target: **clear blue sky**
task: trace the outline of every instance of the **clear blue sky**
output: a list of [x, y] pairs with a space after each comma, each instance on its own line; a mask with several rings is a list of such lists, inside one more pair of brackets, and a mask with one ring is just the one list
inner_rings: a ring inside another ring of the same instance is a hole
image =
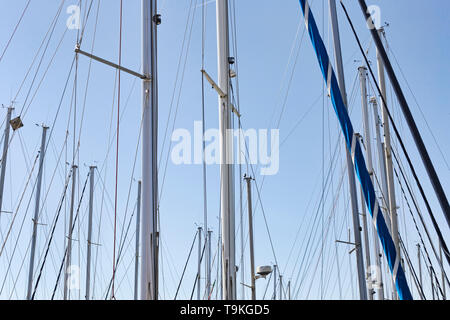
[[[307, 35], [299, 42], [305, 26], [298, 1], [236, 1], [237, 37], [241, 111], [244, 128], [275, 128], [285, 100], [285, 107], [280, 124], [280, 141], [287, 139], [280, 149], [280, 173], [264, 180], [261, 197], [277, 259], [285, 280], [302, 285], [297, 298], [321, 298], [321, 273], [323, 277], [324, 298], [356, 298], [355, 255], [348, 256], [349, 247], [335, 245], [335, 239], [347, 240], [351, 222], [347, 206], [348, 194], [346, 177], [341, 190], [337, 191], [343, 170], [344, 154], [340, 148], [337, 165], [330, 182], [332, 190], [326, 199], [323, 210], [318, 208], [322, 181], [322, 162], [326, 173], [340, 132], [332, 107], [324, 93], [323, 82], [314, 52]], [[445, 189], [450, 191], [450, 171], [444, 160], [450, 153], [447, 125], [450, 115], [447, 106], [450, 100], [447, 75], [450, 71], [447, 55], [449, 48], [446, 14], [450, 8], [448, 1], [379, 1], [383, 21], [388, 21], [387, 38], [443, 154], [439, 151], [422, 115], [396, 65], [406, 95]], [[92, 65], [83, 121], [82, 115], [89, 61], [84, 57], [79, 57], [76, 129], [77, 138], [82, 123], [81, 143], [78, 164], [80, 168], [78, 194], [80, 198], [89, 165], [98, 165], [106, 185], [105, 194], [101, 182], [96, 185], [94, 229], [97, 238], [101, 218], [101, 238], [93, 253], [97, 263], [94, 298], [103, 298], [112, 269], [114, 202], [114, 144], [107, 158], [108, 140], [113, 141], [117, 103], [114, 89], [115, 71], [96, 62]], [[175, 127], [193, 130], [194, 121], [201, 120], [201, 7], [197, 5], [182, 86], [174, 88], [190, 4], [188, 0], [161, 0], [159, 6], [163, 21], [159, 31], [160, 147], [163, 140], [172, 99], [178, 111]], [[169, 161], [160, 204], [162, 244], [161, 298], [173, 298], [197, 225], [203, 223], [202, 166], [175, 166]], [[3, 211], [16, 210], [39, 145], [41, 129], [34, 124], [52, 125], [72, 60], [77, 36], [76, 31], [68, 30], [42, 84], [23, 118], [25, 125], [10, 145]], [[6, 106], [14, 98], [61, 2], [53, 0], [33, 1], [0, 65], [0, 102]], [[38, 266], [62, 194], [66, 170], [65, 161], [71, 162], [73, 143], [73, 111], [69, 121], [73, 81], [73, 73], [50, 142], [45, 165], [43, 197], [47, 195], [38, 235]], [[118, 240], [122, 229], [127, 227], [136, 199], [136, 180], [140, 179], [140, 155], [133, 177], [132, 172], [140, 123], [140, 83], [130, 76], [122, 74], [122, 111], [120, 142]], [[24, 299], [34, 204], [30, 186], [25, 193], [5, 252], [0, 258], [0, 281], [1, 285], [23, 221], [23, 230], [0, 299]], [[352, 120], [357, 131], [362, 131], [359, 86], [354, 81], [362, 59], [342, 11], [338, 6], [348, 95], [351, 101]], [[119, 0], [101, 1], [94, 50], [95, 55], [117, 62], [119, 38]], [[140, 1], [125, 1], [123, 24], [123, 65], [134, 70], [140, 69]], [[68, 223], [68, 202], [63, 208], [38, 295], [45, 299], [51, 295], [64, 250], [64, 225]], [[66, 8], [79, 1], [66, 0], [30, 96], [26, 99], [36, 68], [35, 64], [16, 100], [16, 116], [27, 100], [27, 106], [66, 28]], [[448, 227], [429, 183], [398, 105], [395, 101], [391, 106], [444, 235], [448, 239]], [[134, 275], [134, 220], [132, 220], [124, 257], [117, 274], [117, 298], [131, 299]], [[256, 265], [275, 264], [263, 214], [254, 189], [256, 254]], [[0, 51], [4, 48], [27, 1], [0, 0]], [[81, 299], [84, 295], [87, 224], [87, 194], [80, 208], [81, 219], [76, 231], [72, 263], [81, 265]], [[219, 166], [208, 166], [208, 212], [216, 251], [219, 211]], [[213, 78], [217, 78], [215, 6], [213, 1], [207, 5], [206, 69]], [[418, 237], [399, 188], [397, 188], [401, 232], [415, 264]], [[346, 0], [346, 6], [375, 67], [374, 47], [357, 2]], [[333, 49], [328, 19], [328, 0], [311, 1], [313, 11], [328, 48]], [[206, 96], [207, 128], [218, 128], [217, 96], [207, 85]], [[94, 1], [82, 45], [83, 50], [91, 51], [98, 2]], [[189, 299], [196, 270], [194, 251], [179, 297]], [[12, 214], [4, 214], [0, 222], [3, 238], [11, 223]], [[57, 165], [57, 157], [62, 148], [69, 122], [68, 150], [63, 150], [61, 162]], [[161, 184], [168, 150], [165, 144], [160, 171]], [[316, 216], [318, 230], [308, 245], [311, 226]], [[262, 299], [267, 281], [258, 280], [258, 296]], [[322, 242], [318, 231], [329, 226], [332, 231]], [[248, 246], [246, 246], [245, 281], [249, 282]], [[239, 216], [237, 216], [236, 245], [239, 250]], [[337, 198], [333, 218], [329, 220], [335, 194]], [[339, 278], [336, 264], [335, 249], [340, 263]], [[132, 177], [131, 193], [126, 216], [127, 200]], [[324, 249], [323, 259], [318, 259], [322, 244]], [[288, 62], [293, 44], [295, 48], [293, 58]], [[293, 69], [293, 76], [289, 91], [287, 86]], [[56, 297], [61, 298], [61, 282]], [[265, 298], [271, 297], [271, 284]], [[172, 129], [173, 111], [168, 131]], [[16, 292], [12, 288], [17, 276]], [[389, 101], [396, 100], [389, 92]], [[300, 54], [295, 58], [301, 42]], [[263, 177], [257, 176], [260, 185]]]

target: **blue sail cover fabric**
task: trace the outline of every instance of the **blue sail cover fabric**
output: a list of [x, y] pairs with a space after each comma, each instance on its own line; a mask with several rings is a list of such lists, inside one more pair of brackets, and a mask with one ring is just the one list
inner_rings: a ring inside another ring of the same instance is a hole
[[325, 80], [330, 93], [333, 106], [341, 126], [345, 139], [347, 147], [351, 153], [355, 168], [356, 173], [361, 184], [367, 206], [371, 215], [388, 262], [391, 273], [395, 283], [400, 300], [413, 300], [412, 296], [405, 277], [404, 271], [400, 263], [400, 259], [391, 236], [389, 232], [376, 196], [373, 184], [367, 169], [365, 160], [360, 145], [356, 136], [346, 107], [343, 100], [336, 76], [333, 69], [327, 52], [307, 0], [299, 0], [305, 18], [305, 22]]

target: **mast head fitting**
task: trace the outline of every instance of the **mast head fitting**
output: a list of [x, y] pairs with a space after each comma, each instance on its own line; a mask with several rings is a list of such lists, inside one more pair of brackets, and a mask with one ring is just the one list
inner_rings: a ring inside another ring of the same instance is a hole
[[233, 57], [228, 57], [228, 63], [231, 65], [235, 64], [235, 58]]

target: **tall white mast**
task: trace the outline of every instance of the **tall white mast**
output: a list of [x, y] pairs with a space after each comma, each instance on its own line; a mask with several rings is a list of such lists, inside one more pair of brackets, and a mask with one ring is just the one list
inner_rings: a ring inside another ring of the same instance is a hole
[[69, 293], [70, 287], [69, 283], [69, 279], [71, 264], [72, 242], [73, 227], [72, 229], [73, 222], [73, 218], [75, 198], [76, 184], [76, 178], [78, 166], [74, 165], [72, 167], [72, 184], [71, 195], [70, 212], [69, 216], [68, 235], [67, 253], [66, 262], [64, 282], [64, 300], [70, 299]]
[[[367, 96], [367, 67], [360, 67], [359, 69], [361, 85], [361, 89], [363, 116], [364, 131], [367, 159], [367, 164], [369, 173], [373, 184], [376, 185], [376, 180], [374, 176], [374, 172], [372, 150], [372, 138], [370, 128], [369, 114]], [[372, 225], [373, 235], [373, 248], [374, 252], [375, 264], [377, 268], [376, 281], [375, 286], [379, 301], [380, 300], [384, 300], [383, 285], [381, 277], [381, 269], [380, 252], [379, 241], [375, 227], [373, 224], [369, 224]], [[367, 271], [374, 271], [369, 269], [369, 265], [367, 265]], [[370, 290], [372, 290], [372, 285], [373, 284], [369, 283]], [[369, 296], [373, 298], [373, 294], [371, 292]], [[369, 278], [369, 282], [374, 279]], [[364, 217], [366, 223], [367, 222], [366, 217]], [[363, 207], [365, 213], [365, 205]], [[369, 251], [365, 254], [369, 255]], [[368, 242], [368, 236], [367, 239]]]
[[[394, 174], [393, 172], [392, 155], [390, 133], [390, 127], [389, 118], [384, 101], [387, 101], [384, 63], [378, 50], [377, 51], [378, 72], [379, 84], [381, 91], [381, 93], [384, 99], [381, 99], [381, 105], [383, 120], [383, 124], [385, 144], [385, 158], [387, 173], [389, 208], [391, 223], [391, 234], [397, 253], [400, 257], [399, 261], [401, 261], [401, 255], [399, 243], [398, 227], [397, 208], [395, 194]], [[393, 298], [394, 300], [398, 299], [397, 291], [395, 289], [395, 284], [393, 279]], [[379, 32], [380, 36], [384, 30], [380, 28]]]
[[230, 66], [229, 46], [228, 9], [228, 0], [217, 0], [216, 6], [217, 22], [218, 73], [218, 85], [224, 94], [219, 97], [219, 120], [220, 142], [220, 177], [221, 207], [222, 235], [222, 270], [223, 298], [226, 300], [236, 300], [236, 274], [235, 251], [235, 217], [234, 186], [233, 153], [233, 135], [229, 134], [232, 127], [232, 123], [231, 119], [232, 113], [229, 94]]
[[381, 181], [381, 186], [383, 195], [382, 200], [383, 205], [384, 209], [382, 211], [385, 216], [386, 223], [390, 232], [390, 218], [388, 213], [388, 192], [386, 171], [385, 154], [384, 147], [384, 143], [381, 137], [381, 132], [382, 122], [379, 116], [378, 111], [378, 103], [376, 97], [372, 97], [370, 100], [373, 110], [375, 124], [377, 145], [379, 164], [381, 175], [380, 177]]
[[142, 0], [142, 58], [143, 74], [147, 79], [143, 79], [142, 96], [143, 107], [142, 114], [143, 120], [142, 143], [142, 217], [141, 249], [142, 251], [141, 258], [141, 300], [158, 300], [158, 232], [157, 230], [158, 195], [157, 158], [158, 102], [157, 61], [157, 26], [161, 22], [160, 17], [157, 13], [157, 0]]
[[[367, 300], [367, 295], [362, 247], [358, 206], [355, 177], [353, 169], [353, 162], [349, 152], [346, 148], [347, 163], [352, 212], [356, 258], [357, 262], [358, 279], [360, 298], [362, 300]], [[329, 3], [334, 43], [334, 48], [336, 64], [336, 69], [340, 90], [346, 107], [348, 108], [347, 98], [345, 84], [343, 68], [342, 55], [339, 30], [335, 0], [329, 0]]]
[[[380, 131], [381, 121], [378, 114], [378, 107], [376, 98], [372, 97], [370, 101], [373, 110], [374, 120], [376, 132], [377, 148], [379, 157], [379, 160], [381, 187], [383, 195], [387, 197], [387, 187], [386, 172], [384, 158], [384, 144], [382, 143]], [[377, 249], [376, 264], [378, 269], [377, 280], [378, 300], [384, 300], [384, 293], [383, 274], [381, 262], [382, 258], [382, 253], [379, 246], [377, 233], [375, 232], [373, 233], [374, 241], [379, 249]], [[383, 210], [386, 222], [390, 231], [390, 226], [388, 214], [386, 214], [387, 208]], [[384, 203], [384, 196], [383, 198], [381, 202]]]
[[0, 218], [2, 213], [3, 213], [2, 208], [4, 189], [4, 185], [6, 170], [7, 157], [9, 145], [10, 125], [11, 118], [12, 112], [14, 109], [10, 106], [7, 111], [6, 123], [5, 128], [4, 135], [4, 139], [3, 152], [1, 160], [0, 184]]
[[89, 207], [88, 230], [87, 249], [87, 253], [86, 276], [86, 294], [85, 296], [86, 300], [90, 300], [90, 291], [91, 269], [91, 261], [92, 239], [92, 231], [93, 211], [94, 189], [95, 175], [95, 171], [96, 167], [91, 165], [90, 170], [90, 188]]
[[[373, 300], [374, 293], [373, 289], [373, 285], [371, 277], [371, 272], [370, 268], [371, 262], [370, 256], [369, 241], [368, 233], [367, 212], [366, 208], [363, 204], [362, 206], [362, 215], [361, 213], [363, 225], [364, 242], [364, 246], [366, 262], [366, 277], [368, 292], [368, 296], [369, 300]], [[360, 192], [361, 196], [362, 202], [363, 203], [364, 195], [362, 187]]]
[[[252, 201], [252, 195], [251, 191], [252, 186], [251, 184], [252, 178], [246, 176], [245, 178], [247, 185], [247, 193], [248, 201], [247, 199], [248, 209], [249, 238], [250, 254], [250, 265], [251, 271], [250, 269], [251, 279], [251, 292], [252, 300], [256, 300], [256, 278], [255, 271], [254, 248], [253, 225]], [[243, 228], [243, 225], [240, 226]]]
[[[39, 164], [38, 178], [37, 185], [35, 203], [35, 210], [33, 222], [33, 228], [31, 249], [30, 258], [29, 270], [28, 283], [27, 300], [30, 300], [32, 295], [33, 273], [34, 271], [35, 253], [37, 237], [37, 229], [39, 216], [40, 206], [40, 200], [42, 180], [44, 160], [45, 156], [46, 136], [48, 128], [49, 127], [43, 126], [43, 130], [42, 134]], [[9, 120], [6, 124], [7, 127], [9, 127]], [[7, 141], [5, 139], [5, 144]]]

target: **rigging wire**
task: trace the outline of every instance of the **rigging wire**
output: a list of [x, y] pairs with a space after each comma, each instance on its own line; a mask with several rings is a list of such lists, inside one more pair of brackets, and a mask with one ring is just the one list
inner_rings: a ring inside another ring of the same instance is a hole
[[366, 54], [365, 54], [358, 36], [351, 20], [345, 7], [343, 3], [341, 2], [343, 8], [356, 40], [370, 72], [371, 76], [374, 81], [380, 97], [383, 101], [384, 107], [388, 115], [393, 128], [409, 166], [412, 173], [427, 207], [428, 211], [434, 227], [437, 233], [448, 263], [450, 264], [450, 253], [448, 249], [436, 220], [429, 204], [426, 198], [425, 193], [423, 189], [421, 184], [406, 148], [395, 123], [391, 113], [388, 108], [384, 97], [381, 93], [381, 90], [377, 82], [372, 68]]
[[198, 232], [196, 232], [194, 236], [194, 239], [189, 252], [188, 257], [185, 264], [182, 274], [181, 278], [178, 285], [174, 299], [175, 300], [177, 300], [177, 297], [183, 280], [188, 264], [197, 238]]
[[[100, 231], [102, 222], [105, 193], [111, 203], [113, 203], [106, 189], [106, 179], [108, 164], [109, 155], [114, 143], [114, 139], [117, 133], [117, 130], [111, 139], [111, 134], [113, 123], [113, 115], [116, 102], [115, 101], [116, 94], [115, 94], [117, 82], [117, 72], [116, 72], [111, 116], [109, 130], [109, 134], [108, 141], [110, 141], [107, 150], [107, 154], [103, 162], [102, 166], [100, 170], [97, 167], [97, 170], [101, 178], [102, 172], [104, 172], [104, 177], [102, 183], [103, 184], [102, 191], [102, 196], [100, 214], [100, 221], [99, 221], [97, 237], [98, 238], [97, 242], [100, 242]], [[126, 221], [128, 210], [129, 200], [131, 193], [131, 189], [133, 181], [134, 169], [135, 169], [138, 149], [140, 139], [140, 135], [142, 130], [142, 119], [139, 132], [138, 143], [136, 148], [136, 152], [133, 167], [133, 172], [132, 176], [130, 180], [130, 184], [125, 212], [125, 216], [124, 221]], [[121, 118], [122, 120], [128, 107], [131, 96], [134, 91], [136, 83], [136, 79], [135, 79], [129, 94], [125, 105], [122, 111]], [[98, 260], [98, 249], [97, 249], [95, 265], [95, 270], [97, 270]], [[125, 226], [125, 222], [122, 226], [121, 236], [122, 240]], [[121, 239], [119, 248], [119, 257], [120, 255], [122, 241]], [[116, 271], [117, 269], [117, 262], [116, 263]], [[95, 284], [95, 277], [94, 279], [94, 286]], [[115, 260], [119, 261], [119, 258]], [[111, 280], [109, 283], [111, 284]]]
[[[54, 19], [51, 24], [51, 29], [47, 42], [45, 46], [39, 62], [34, 76], [27, 94], [20, 112], [21, 117], [22, 115], [23, 114], [32, 89], [44, 59], [46, 53], [48, 49], [49, 45], [54, 33], [57, 23], [58, 20], [60, 16], [65, 0], [63, 0]], [[65, 34], [67, 30], [65, 30], [64, 34]]]
[[[131, 189], [133, 184], [133, 178], [135, 171], [137, 160], [138, 154], [141, 138], [143, 123], [143, 117], [141, 117], [141, 121], [136, 148], [133, 165], [128, 193], [127, 201], [125, 211], [124, 223], [126, 220], [131, 193]], [[125, 222], [123, 225], [120, 238], [119, 245], [118, 255], [116, 261], [114, 272], [116, 272], [119, 264], [122, 253], [130, 228], [132, 219], [134, 215], [131, 215], [125, 235], [124, 236], [124, 232]], [[107, 295], [108, 297], [110, 288], [112, 283], [111, 284], [112, 279], [111, 279], [106, 296]], [[128, 100], [127, 103], [128, 105]]]
[[[190, 298], [191, 301], [193, 298], [193, 294], [194, 296], [195, 289], [197, 285], [197, 282], [200, 278], [200, 274], [197, 273], [197, 275], [194, 282], [193, 288]], [[202, 263], [206, 247], [206, 243], [204, 243], [200, 260], [200, 264]]]
[[[328, 170], [327, 178], [324, 185], [329, 185], [329, 180], [331, 180], [331, 173], [335, 170], [332, 168], [337, 166], [337, 160], [338, 150], [340, 150], [342, 144], [338, 142], [343, 138], [339, 135], [335, 144], [335, 149], [332, 157], [330, 162], [330, 166]], [[315, 240], [316, 235], [312, 235], [313, 230], [317, 231], [316, 222], [318, 211], [317, 211], [315, 217], [314, 222], [312, 227], [307, 229], [312, 231], [310, 233], [308, 243], [305, 239], [302, 243], [307, 243], [304, 254], [306, 254], [312, 236]], [[353, 87], [350, 100], [350, 113], [354, 104], [356, 93], [357, 73], [356, 75], [353, 83]], [[301, 223], [297, 232], [296, 241], [293, 243], [291, 251], [292, 251], [297, 242], [297, 239], [301, 229]], [[299, 255], [292, 270], [291, 278], [292, 278], [298, 263]], [[319, 204], [317, 210], [319, 210], [321, 205], [322, 201], [326, 201], [323, 199], [324, 195], [323, 193], [319, 200]], [[301, 265], [299, 269], [300, 271], [302, 268], [302, 266], [305, 260], [306, 256], [303, 256]], [[295, 283], [294, 286], [294, 289], [297, 285], [298, 277]], [[316, 184], [321, 180], [318, 177]], [[326, 196], [328, 198], [328, 190]], [[321, 192], [325, 192], [324, 188], [323, 191]], [[345, 173], [343, 172], [341, 176]], [[302, 250], [300, 247], [300, 251]]]
[[[37, 162], [39, 158], [39, 155], [37, 155], [33, 164], [33, 166], [29, 174], [24, 190], [21, 195], [20, 198], [19, 203], [16, 210], [12, 220], [12, 222], [2, 245], [2, 247], [0, 251], [0, 256], [1, 256], [5, 248], [6, 243], [10, 235], [12, 229], [12, 225], [13, 225], [18, 213], [23, 199], [25, 195], [27, 189], [30, 182]], [[16, 242], [12, 255], [8, 260], [10, 260], [7, 269], [5, 273], [5, 277], [3, 281], [2, 286], [0, 290], [0, 294], [1, 294], [4, 288], [4, 286], [6, 282], [6, 277], [12, 265], [12, 259], [15, 253], [16, 248], [17, 246], [17, 242]]]
[[[273, 242], [268, 223], [261, 197], [260, 190], [257, 183], [256, 178], [255, 170], [254, 169], [253, 164], [249, 163], [248, 162], [246, 158], [247, 164], [248, 165], [250, 165], [250, 168], [252, 172], [252, 174], [255, 180], [255, 187], [257, 192], [258, 200], [259, 204], [260, 202], [261, 209], [263, 216], [271, 247], [272, 252], [277, 266], [279, 266], [275, 251]], [[247, 141], [244, 140], [244, 144], [246, 151], [248, 157], [250, 157], [249, 149], [248, 148]], [[242, 127], [241, 119], [239, 117], [238, 119], [240, 128], [241, 127]]]
[[[209, 230], [208, 227], [208, 209], [207, 186], [207, 177], [206, 158], [205, 151], [206, 147], [205, 134], [206, 129], [205, 106], [205, 81], [203, 73], [201, 73], [201, 96], [202, 94], [201, 103], [202, 125], [202, 159], [203, 191], [203, 205], [205, 238], [205, 244], [209, 242], [208, 235]], [[202, 70], [205, 70], [205, 58], [206, 36], [206, 0], [203, 0], [202, 7], [202, 29], [201, 40], [202, 44], [201, 57], [201, 65]], [[211, 276], [210, 272], [211, 270], [209, 265], [210, 257], [209, 258], [210, 253], [208, 250], [207, 254], [207, 258], [205, 260], [205, 268], [207, 276], [206, 283], [206, 288], [209, 288], [211, 284], [209, 283]]]
[[450, 171], [450, 165], [447, 160], [447, 157], [445, 156], [443, 151], [439, 144], [437, 139], [430, 126], [429, 123], [426, 118], [422, 108], [419, 103], [418, 100], [411, 87], [403, 70], [400, 65], [398, 60], [395, 55], [395, 54], [392, 49], [392, 47], [388, 41], [385, 34], [383, 33], [384, 38], [386, 42], [388, 45], [388, 50], [392, 57], [393, 57], [396, 64], [408, 88], [413, 98], [428, 129], [433, 139], [438, 150], [441, 155], [444, 162], [448, 170]]
[[[188, 33], [188, 37], [186, 47], [186, 51], [184, 63], [181, 72], [180, 86], [177, 99], [175, 111], [172, 123], [172, 132], [174, 131], [178, 114], [180, 104], [180, 100], [183, 86], [185, 73], [188, 59], [188, 52], [190, 47], [191, 41], [192, 32], [195, 18], [196, 7], [194, 7], [192, 13], [192, 18], [191, 25], [188, 32], [188, 29], [190, 17], [190, 11], [189, 11], [187, 24], [186, 26], [185, 37]], [[163, 173], [163, 177], [161, 185], [161, 189], [159, 193], [159, 204], [163, 196], [163, 192], [165, 184], [168, 166], [169, 162], [170, 152], [172, 144], [172, 140], [170, 139]], [[172, 110], [175, 97], [175, 93], [178, 80], [178, 73], [180, 70], [178, 68], [176, 81], [170, 109]], [[167, 140], [166, 139], [167, 131], [170, 124], [170, 110], [169, 112], [169, 116], [167, 124], [165, 137], [163, 141]], [[181, 63], [183, 56], [183, 46], [182, 51], [180, 55], [179, 68], [181, 68]], [[163, 147], [161, 150], [161, 157], [158, 168], [160, 168], [162, 159], [164, 144], [163, 142]], [[193, 4], [194, 0], [191, 0], [191, 7]], [[184, 45], [184, 39], [183, 42]]]
[[[50, 135], [49, 141], [46, 146], [46, 150], [47, 150], [54, 128], [54, 126], [58, 117], [60, 108], [61, 108], [62, 103], [67, 87], [73, 67], [74, 63], [74, 59], [66, 81], [64, 89], [58, 108], [52, 127], [51, 131], [49, 137]], [[19, 240], [25, 218], [25, 215], [20, 228], [19, 236], [17, 238], [16, 245], [17, 247], [17, 243]], [[27, 212], [31, 201], [31, 197], [26, 210]], [[13, 226], [14, 221], [15, 223], [15, 218], [10, 226], [10, 230]], [[33, 189], [34, 190], [36, 184], [35, 182]], [[2, 289], [4, 285], [4, 283], [3, 282]], [[66, 140], [67, 142], [67, 138], [66, 136]]]
[[[42, 83], [49, 68], [52, 63], [57, 52], [61, 44], [65, 34], [66, 34], [66, 30], [59, 42], [54, 54], [53, 55], [47, 68], [44, 73], [44, 75], [37, 88], [27, 107], [23, 113], [23, 107], [21, 113], [22, 114], [26, 113], [26, 112], [34, 99], [39, 88]], [[40, 61], [39, 65], [34, 78], [33, 83], [36, 78], [39, 69], [44, 57], [46, 51], [50, 42], [51, 37], [55, 28], [57, 19], [58, 18], [61, 11], [62, 6], [61, 6], [58, 11], [51, 25], [52, 26], [53, 25], [47, 34], [43, 41], [45, 41], [45, 39], [51, 30], [51, 32], [48, 40], [43, 54]], [[75, 59], [74, 60], [70, 70], [67, 79], [58, 109], [52, 128], [50, 135], [50, 138], [51, 138], [53, 132], [54, 126], [55, 123], [58, 117], [59, 111], [61, 107], [63, 98], [65, 94], [72, 70]], [[30, 70], [31, 72], [31, 67], [34, 63], [34, 60], [27, 74], [27, 76]], [[27, 100], [31, 90], [31, 86], [27, 96]], [[50, 139], [46, 146], [47, 150], [50, 142]], [[44, 43], [42, 41], [41, 48]], [[36, 54], [35, 59], [38, 58]], [[10, 144], [12, 140], [12, 138], [11, 137]], [[17, 95], [20, 91], [20, 88], [18, 92]], [[24, 108], [25, 106], [26, 102], [25, 104], [24, 102]], [[23, 84], [24, 83], [22, 83], [21, 88]], [[62, 5], [64, 2], [63, 0]], [[39, 48], [38, 53], [40, 50]], [[57, 168], [54, 169], [57, 170]], [[53, 177], [52, 180], [53, 182]], [[11, 227], [12, 229], [12, 224]]]
[[414, 280], [414, 281], [419, 292], [420, 297], [421, 295], [422, 300], [426, 300], [426, 298], [424, 292], [417, 275], [414, 269], [408, 253], [406, 249], [405, 245], [401, 237], [399, 237], [401, 247], [407, 260], [408, 265], [413, 276]]
[[[78, 219], [81, 206], [84, 196], [88, 181], [89, 181], [90, 171], [89, 171], [83, 187], [80, 199], [78, 205], [76, 215], [73, 222], [71, 226], [68, 227], [72, 229], [73, 232]], [[55, 286], [52, 295], [51, 300], [53, 300], [56, 293], [56, 292], [63, 269], [66, 259], [68, 251], [68, 246], [66, 246], [63, 258], [60, 267], [57, 277]], [[34, 299], [35, 293], [37, 288], [37, 283], [34, 290], [32, 298], [33, 301]], [[45, 261], [45, 259], [43, 263], [44, 265]]]
[[[394, 151], [393, 152], [394, 158], [396, 161], [399, 168], [400, 173], [404, 180], [407, 188], [410, 195], [413, 200], [414, 205], [429, 241], [431, 245], [437, 261], [441, 261], [436, 251], [431, 238], [425, 224], [419, 208], [416, 202], [413, 197], [411, 189], [407, 181], [403, 170], [400, 165], [398, 158]], [[427, 259], [430, 265], [432, 265], [430, 257], [426, 248], [426, 246], [421, 233], [418, 226], [405, 192], [398, 173], [394, 167], [394, 172], [396, 175], [404, 197], [405, 199], [414, 223], [424, 249], [427, 255]], [[449, 279], [445, 276], [448, 284], [450, 285]]]
[[67, 193], [67, 189], [70, 181], [70, 179], [73, 173], [73, 169], [71, 169], [67, 178], [62, 197], [61, 196], [59, 207], [57, 211], [56, 217], [52, 228], [46, 250], [44, 256], [43, 262], [41, 265], [40, 271], [35, 284], [33, 294], [31, 299], [34, 300], [34, 297], [40, 281], [45, 264], [50, 248], [54, 235], [57, 223], [59, 219], [62, 207]]
[[[120, 109], [121, 87], [121, 71], [119, 68], [118, 75], [118, 95], [117, 118], [117, 132], [116, 139], [117, 137], [116, 150], [116, 157], [115, 180], [115, 195], [114, 218], [114, 225], [113, 264], [113, 269], [111, 297], [114, 301], [115, 298], [115, 282], [116, 266], [115, 262], [116, 252], [116, 239], [117, 217], [118, 188], [119, 154], [119, 146], [120, 136], [119, 132], [120, 126]], [[119, 61], [118, 63], [121, 67], [122, 59], [122, 43], [123, 21], [123, 0], [120, 0], [120, 21], [119, 44]]]
[[[190, 35], [187, 41], [187, 36], [189, 31], [189, 25], [191, 18], [191, 14], [193, 20], [195, 14], [195, 7], [192, 14], [191, 11], [193, 7], [194, 1], [195, 0], [191, 0], [190, 5], [188, 10], [188, 14], [182, 43], [180, 57], [179, 55], [177, 70], [175, 79], [175, 83], [173, 89], [168, 115], [167, 123], [166, 124], [166, 128], [161, 149], [160, 160], [158, 164], [158, 168], [160, 168], [162, 163], [161, 162], [163, 157], [162, 157], [168, 133], [168, 129], [170, 124], [170, 121], [175, 99], [181, 68], [186, 41], [188, 42], [187, 47], [188, 49], [190, 45]], [[184, 70], [182, 73], [181, 86], [182, 86], [184, 75]], [[194, 23], [192, 19], [192, 24]], [[170, 147], [169, 150], [170, 153]]]
[[0, 62], [1, 62], [3, 58], [11, 43], [11, 42], [15, 35], [18, 29], [18, 28], [22, 21], [29, 6], [31, 2], [31, 0], [28, 0], [24, 9], [23, 10], [18, 22], [17, 23], [2, 53], [0, 57]]
[[12, 101], [16, 101], [28, 77], [37, 59], [38, 59], [39, 53], [43, 47], [45, 43], [47, 38], [52, 30], [54, 29], [55, 22], [59, 17], [61, 11], [60, 8], [59, 7], [44, 37], [41, 42], [40, 46], [36, 52], [32, 61], [32, 62], [28, 68], [24, 78], [21, 83], [18, 90], [17, 91], [15, 96]]

